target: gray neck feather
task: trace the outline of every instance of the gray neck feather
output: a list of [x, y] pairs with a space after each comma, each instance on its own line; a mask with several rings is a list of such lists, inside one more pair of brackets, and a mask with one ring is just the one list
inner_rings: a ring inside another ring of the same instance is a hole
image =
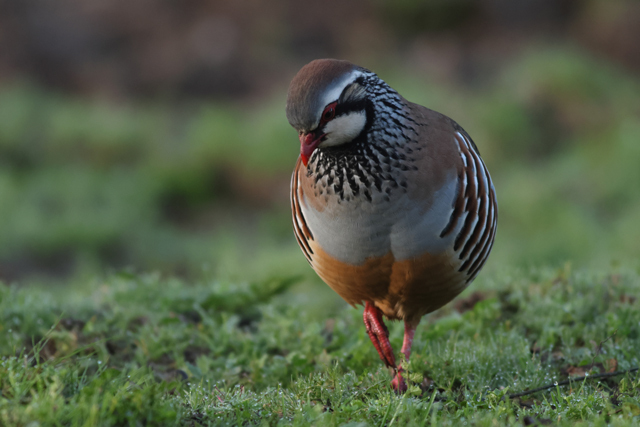
[[399, 94], [374, 73], [364, 71], [357, 81], [366, 89], [368, 99], [373, 110], [373, 117], [366, 130], [366, 134], [349, 143], [340, 146], [315, 150], [308, 167], [308, 175], [315, 177], [315, 190], [318, 196], [323, 196], [327, 199], [337, 197], [339, 201], [361, 198], [370, 202], [375, 199], [389, 200], [394, 193], [406, 192], [406, 171], [417, 169], [410, 155], [413, 150], [412, 146], [417, 144], [417, 123], [407, 114], [405, 101]]

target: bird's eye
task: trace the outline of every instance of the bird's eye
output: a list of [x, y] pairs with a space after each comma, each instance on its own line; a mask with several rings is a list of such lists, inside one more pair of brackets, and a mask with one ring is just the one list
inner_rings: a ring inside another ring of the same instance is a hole
[[335, 102], [330, 104], [324, 109], [324, 110], [321, 117], [321, 121], [324, 123], [328, 122], [334, 118], [335, 116], [335, 108], [337, 103]]

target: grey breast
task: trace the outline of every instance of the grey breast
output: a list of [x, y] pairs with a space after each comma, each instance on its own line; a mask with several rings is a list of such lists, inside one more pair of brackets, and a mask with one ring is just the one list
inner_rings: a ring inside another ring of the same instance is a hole
[[447, 226], [457, 194], [457, 177], [453, 173], [435, 193], [430, 201], [418, 201], [410, 199], [406, 193], [399, 191], [387, 194], [383, 185], [382, 191], [373, 191], [370, 201], [361, 196], [350, 197], [348, 202], [343, 200], [338, 201], [338, 196], [334, 194], [327, 196], [327, 206], [321, 211], [315, 210], [306, 195], [301, 207], [307, 223], [314, 236], [316, 242], [330, 255], [343, 262], [356, 265], [364, 263], [367, 258], [383, 256], [391, 252], [396, 260], [404, 260], [420, 256], [426, 253], [439, 254], [451, 248], [455, 232], [445, 237], [440, 237], [441, 231]]

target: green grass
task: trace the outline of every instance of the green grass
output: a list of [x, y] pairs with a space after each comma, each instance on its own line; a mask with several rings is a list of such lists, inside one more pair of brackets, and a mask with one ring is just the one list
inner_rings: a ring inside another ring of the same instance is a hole
[[[313, 312], [291, 287], [296, 279], [275, 279], [252, 284], [209, 282], [187, 283], [154, 275], [138, 276], [122, 273], [79, 290], [62, 291], [0, 287], [0, 352], [4, 355], [0, 367], [0, 423], [4, 425], [28, 425], [35, 420], [43, 425], [279, 425], [463, 425], [511, 425], [535, 420], [561, 425], [634, 425], [640, 421], [640, 377], [637, 373], [559, 387], [512, 400], [504, 396], [565, 379], [572, 373], [626, 370], [640, 365], [640, 306], [637, 301], [640, 275], [623, 270], [608, 274], [572, 272], [569, 267], [558, 271], [507, 272], [482, 279], [472, 288], [479, 300], [470, 310], [447, 307], [426, 318], [418, 329], [409, 370], [410, 388], [405, 396], [395, 396], [390, 387], [390, 373], [383, 367], [361, 323], [361, 310], [335, 303], [323, 312]], [[398, 349], [402, 339], [402, 324], [392, 323], [391, 342]]]

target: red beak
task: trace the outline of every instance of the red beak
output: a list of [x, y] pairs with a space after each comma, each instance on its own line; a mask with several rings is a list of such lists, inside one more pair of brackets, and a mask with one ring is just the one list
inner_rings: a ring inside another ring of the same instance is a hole
[[316, 138], [314, 133], [309, 133], [307, 134], [301, 134], [299, 137], [301, 145], [300, 153], [303, 164], [307, 166], [309, 159], [314, 151], [320, 143], [322, 139], [326, 134], [322, 134]]

